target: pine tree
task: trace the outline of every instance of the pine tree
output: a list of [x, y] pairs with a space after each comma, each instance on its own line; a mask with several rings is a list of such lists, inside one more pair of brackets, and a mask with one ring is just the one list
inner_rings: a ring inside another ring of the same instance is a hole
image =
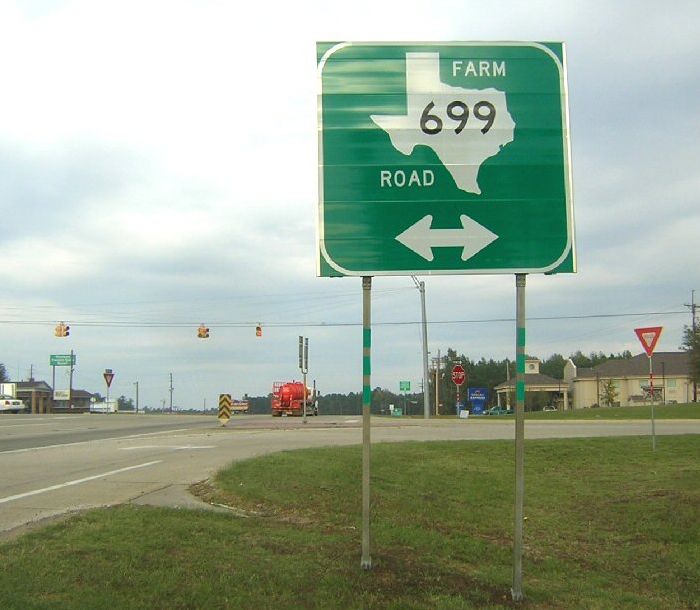
[[[680, 348], [689, 354], [690, 373], [692, 381], [696, 384], [700, 384], [700, 326], [689, 327], [685, 325], [684, 330], [683, 342]], [[696, 395], [693, 400], [697, 400]]]

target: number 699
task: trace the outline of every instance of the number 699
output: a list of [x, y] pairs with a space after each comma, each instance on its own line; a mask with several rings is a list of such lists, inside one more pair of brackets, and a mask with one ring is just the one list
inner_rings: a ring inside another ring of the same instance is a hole
[[[466, 126], [469, 119], [470, 113], [468, 105], [461, 101], [455, 100], [446, 105], [446, 113], [449, 118], [457, 123], [457, 125], [454, 130], [456, 134], [460, 134]], [[487, 101], [480, 101], [475, 104], [473, 108], [473, 114], [475, 118], [484, 123], [480, 130], [485, 135], [492, 127], [496, 117], [496, 109], [494, 105]], [[443, 128], [443, 120], [436, 114], [430, 113], [436, 105], [431, 101], [422, 112], [420, 120], [420, 127], [423, 132], [428, 135], [435, 135], [441, 132]]]

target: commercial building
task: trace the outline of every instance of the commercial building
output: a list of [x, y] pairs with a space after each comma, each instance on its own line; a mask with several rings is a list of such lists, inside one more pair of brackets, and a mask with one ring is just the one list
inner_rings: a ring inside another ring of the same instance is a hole
[[[570, 358], [565, 364], [563, 378], [559, 380], [540, 373], [538, 359], [527, 360], [525, 370], [526, 396], [526, 407], [538, 409], [545, 405], [554, 405], [560, 410], [589, 408], [597, 406], [630, 406], [649, 402], [651, 391], [649, 368], [649, 358], [643, 353], [631, 358], [608, 360], [592, 368], [577, 367]], [[663, 404], [686, 403], [693, 401], [693, 382], [691, 378], [689, 354], [685, 352], [655, 352], [652, 361], [654, 402]], [[511, 379], [496, 386], [499, 406], [512, 406], [514, 402], [515, 379]], [[536, 401], [533, 393], [539, 394]], [[610, 399], [612, 404], [607, 404]]]
[[[595, 406], [606, 406], [605, 396], [613, 396], [613, 406], [629, 406], [649, 401], [651, 391], [649, 369], [649, 358], [643, 353], [629, 359], [609, 360], [591, 368], [578, 367], [569, 359], [565, 365], [564, 379], [570, 389], [573, 409], [588, 408]], [[693, 401], [693, 383], [691, 378], [689, 354], [685, 352], [655, 352], [652, 358], [654, 399], [658, 403], [687, 403]]]

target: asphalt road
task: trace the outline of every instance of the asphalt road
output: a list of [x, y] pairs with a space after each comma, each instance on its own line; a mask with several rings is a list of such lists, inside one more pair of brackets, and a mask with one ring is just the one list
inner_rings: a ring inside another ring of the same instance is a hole
[[[213, 416], [167, 415], [77, 414], [73, 415], [0, 415], [0, 537], [8, 537], [46, 519], [87, 508], [132, 502], [136, 503], [190, 507], [203, 506], [186, 491], [190, 484], [205, 479], [230, 462], [281, 450], [315, 446], [361, 444], [361, 417], [309, 417], [305, 425], [300, 418], [273, 418], [269, 416], [236, 416], [223, 428]], [[513, 439], [514, 431], [513, 418], [491, 418], [459, 420], [437, 420], [372, 418], [372, 442], [394, 442], [409, 440], [463, 440]], [[650, 423], [645, 421], [595, 421], [553, 422], [526, 422], [526, 439], [537, 438], [650, 435]], [[656, 420], [656, 435], [700, 433], [700, 420]]]
[[4, 416], [0, 417], [0, 428], [1, 452], [24, 449], [93, 441], [126, 436], [130, 434], [156, 433], [179, 430], [183, 428], [212, 427], [213, 417], [202, 417], [198, 418], [187, 416], [168, 417], [128, 416], [93, 414], [76, 414], [74, 415], [46, 415]]

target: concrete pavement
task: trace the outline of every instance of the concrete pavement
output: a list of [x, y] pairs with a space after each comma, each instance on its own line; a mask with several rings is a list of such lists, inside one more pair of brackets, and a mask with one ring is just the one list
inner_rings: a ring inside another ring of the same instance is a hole
[[[85, 415], [69, 416], [34, 415], [0, 417], [0, 466], [4, 475], [0, 491], [0, 537], [46, 519], [88, 508], [126, 503], [169, 505], [192, 508], [201, 504], [186, 492], [188, 485], [208, 478], [228, 463], [277, 451], [298, 448], [361, 443], [361, 417], [309, 417], [306, 426], [298, 419], [274, 419], [269, 416], [236, 416], [223, 428], [213, 416], [181, 416]], [[514, 434], [513, 418], [438, 420], [372, 418], [372, 442], [512, 439]], [[643, 435], [651, 434], [648, 421], [553, 421], [547, 422], [526, 422], [526, 439]], [[700, 420], [656, 420], [657, 436], [672, 434], [700, 434]]]

